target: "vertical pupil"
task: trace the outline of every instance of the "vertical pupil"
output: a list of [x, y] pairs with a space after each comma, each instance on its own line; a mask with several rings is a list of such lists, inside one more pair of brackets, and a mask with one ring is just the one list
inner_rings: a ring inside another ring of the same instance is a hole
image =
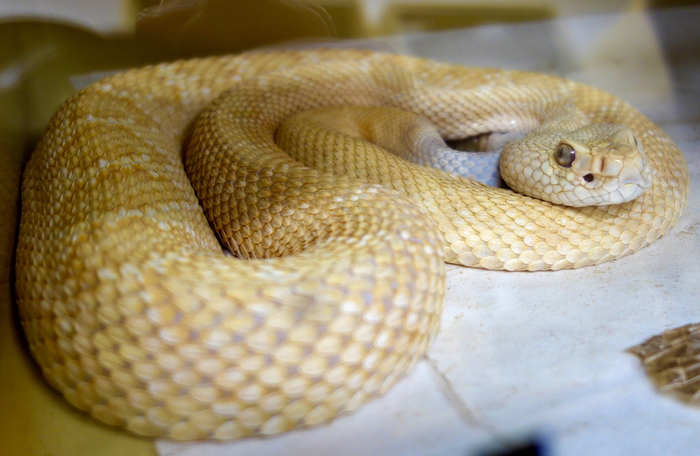
[[565, 144], [561, 144], [557, 150], [555, 158], [559, 165], [566, 168], [570, 167], [575, 158], [575, 152], [571, 146]]

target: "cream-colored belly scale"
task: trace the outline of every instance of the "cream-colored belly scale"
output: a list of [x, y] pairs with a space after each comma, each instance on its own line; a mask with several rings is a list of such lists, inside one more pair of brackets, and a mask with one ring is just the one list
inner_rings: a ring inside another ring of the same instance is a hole
[[[444, 261], [489, 269], [547, 270], [596, 264], [630, 254], [662, 236], [678, 219], [688, 197], [688, 171], [680, 152], [662, 131], [628, 105], [598, 90], [548, 76], [456, 67], [413, 58], [352, 50], [326, 50], [309, 52], [272, 52], [164, 64], [116, 75], [86, 89], [61, 107], [28, 164], [24, 177], [21, 223], [16, 265], [18, 306], [31, 351], [47, 379], [74, 405], [103, 421], [141, 434], [182, 439], [207, 438], [227, 439], [276, 432], [323, 422], [384, 392], [422, 356], [439, 325], [444, 289]], [[566, 96], [593, 121], [619, 123], [631, 128], [643, 143], [654, 171], [653, 185], [636, 201], [614, 206], [569, 209], [412, 166], [367, 149], [373, 147], [355, 138], [302, 131], [292, 140], [337, 153], [336, 165], [319, 165], [321, 172], [306, 168], [282, 153], [272, 140], [283, 120], [306, 109], [349, 104], [393, 106], [417, 111], [435, 123], [444, 138], [457, 138], [502, 129], [514, 118], [530, 129], [540, 121], [549, 100], [554, 103]], [[235, 90], [201, 114], [193, 134], [194, 119], [224, 90], [235, 85]], [[351, 176], [368, 176], [368, 183], [324, 172], [341, 167]], [[250, 261], [225, 256], [210, 224], [233, 253]], [[375, 184], [394, 179], [405, 197]], [[192, 139], [183, 164], [183, 141]]]

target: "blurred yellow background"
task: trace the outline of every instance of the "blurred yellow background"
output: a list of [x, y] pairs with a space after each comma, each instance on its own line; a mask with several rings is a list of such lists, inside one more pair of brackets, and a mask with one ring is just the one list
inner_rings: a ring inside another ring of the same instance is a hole
[[[310, 2], [325, 9], [333, 20], [339, 38], [358, 38], [400, 33], [452, 29], [499, 22], [514, 22], [595, 13], [699, 4], [696, 0], [491, 0], [322, 0]], [[160, 0], [63, 0], [59, 2], [50, 0], [4, 0], [0, 5], [0, 17], [42, 17], [79, 24], [102, 33], [113, 34], [131, 33], [140, 10], [160, 4]], [[187, 0], [177, 0], [180, 4], [192, 3]], [[271, 5], [270, 1], [257, 3]]]

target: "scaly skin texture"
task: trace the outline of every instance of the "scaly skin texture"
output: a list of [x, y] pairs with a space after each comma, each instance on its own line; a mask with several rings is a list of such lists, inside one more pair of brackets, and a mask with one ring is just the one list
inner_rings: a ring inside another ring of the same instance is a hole
[[[145, 435], [185, 439], [229, 439], [322, 423], [384, 392], [423, 355], [438, 328], [444, 290], [444, 261], [491, 269], [544, 270], [597, 264], [632, 253], [666, 233], [679, 217], [688, 195], [688, 172], [681, 153], [661, 130], [625, 103], [597, 90], [549, 76], [452, 66], [414, 58], [354, 50], [335, 50], [267, 52], [171, 63], [130, 71], [96, 83], [66, 102], [57, 112], [26, 168], [16, 269], [18, 307], [30, 348], [48, 381], [77, 407], [104, 422]], [[500, 130], [513, 119], [534, 129], [539, 97], [567, 98], [595, 122], [614, 122], [631, 128], [642, 141], [654, 172], [653, 186], [634, 202], [609, 207], [565, 208], [428, 169], [411, 167], [385, 154], [373, 154], [365, 141], [345, 136], [330, 142], [302, 128], [294, 141], [312, 143], [332, 156], [349, 177], [331, 176], [323, 163], [314, 171], [287, 157], [273, 142], [273, 134], [286, 117], [308, 109], [340, 104], [387, 105], [413, 110], [434, 122], [444, 138], [456, 138]], [[249, 261], [225, 255], [210, 225], [234, 254]], [[375, 185], [396, 179], [395, 191]], [[228, 95], [210, 103], [229, 87]]]
[[[431, 121], [413, 112], [397, 108], [370, 106], [342, 106], [308, 110], [285, 119], [276, 132], [276, 142], [290, 155], [308, 166], [323, 166], [323, 144], [328, 141], [344, 141], [343, 137], [336, 137], [336, 133], [355, 137], [367, 141], [365, 154], [382, 155], [386, 150], [407, 161], [458, 175], [496, 187], [504, 187], [499, 170], [499, 160], [503, 148], [496, 146], [489, 149], [490, 143], [484, 139], [482, 145], [471, 138], [467, 151], [453, 149], [446, 144]], [[315, 124], [317, 134], [324, 134], [324, 141], [315, 143], [305, 141], [297, 142], [294, 138], [300, 136], [294, 132]], [[339, 164], [328, 169], [333, 172], [347, 174], [349, 167]], [[368, 176], [355, 173], [358, 178], [366, 180]], [[382, 185], [391, 186], [391, 181], [387, 180]], [[494, 138], [494, 134], [483, 135], [483, 137]], [[355, 161], [352, 157], [349, 162]]]
[[627, 351], [639, 357], [647, 375], [658, 390], [679, 400], [695, 406], [700, 406], [698, 360], [700, 356], [700, 324], [695, 323], [668, 330], [659, 335], [653, 337], [638, 345], [628, 348]]

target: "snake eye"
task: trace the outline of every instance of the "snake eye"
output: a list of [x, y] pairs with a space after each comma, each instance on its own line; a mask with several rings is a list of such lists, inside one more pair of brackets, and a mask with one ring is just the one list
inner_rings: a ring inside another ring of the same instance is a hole
[[558, 164], [564, 168], [570, 168], [572, 164], [575, 159], [575, 150], [569, 144], [561, 143], [558, 147], [555, 154], [555, 159]]

